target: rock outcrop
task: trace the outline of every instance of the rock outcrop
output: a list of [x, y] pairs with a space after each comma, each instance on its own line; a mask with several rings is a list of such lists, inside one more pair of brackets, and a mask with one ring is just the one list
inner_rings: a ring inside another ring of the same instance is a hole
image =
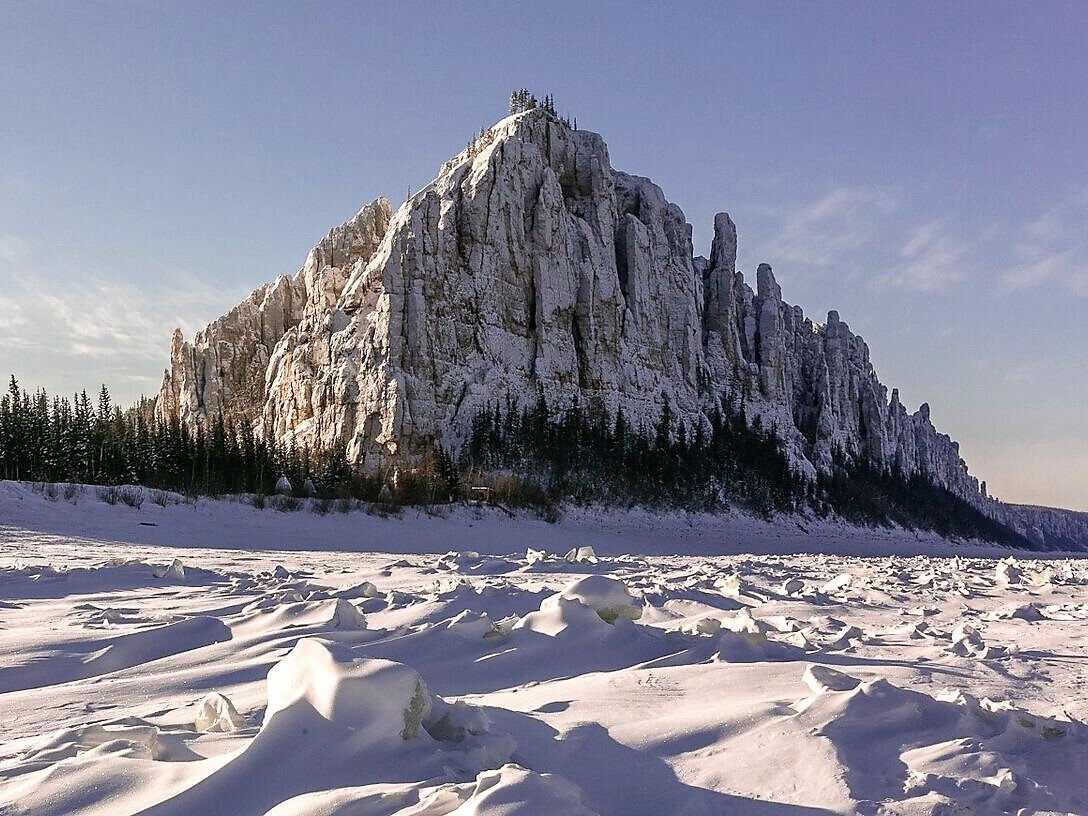
[[1069, 551], [1084, 550], [1088, 544], [1088, 513], [1054, 508], [1026, 505], [1007, 504], [991, 499], [984, 505], [988, 514], [1029, 541], [1037, 548], [1043, 550], [1065, 550]]
[[687, 426], [698, 424], [724, 399], [776, 428], [798, 470], [814, 475], [840, 457], [921, 474], [979, 507], [986, 502], [954, 442], [933, 427], [926, 404], [912, 414], [878, 380], [866, 345], [834, 311], [820, 325], [786, 302], [769, 264], [758, 266], [754, 291], [736, 269], [737, 231], [728, 214], [716, 216], [710, 258], [694, 257], [690, 224], [652, 181], [614, 170], [600, 135], [572, 129], [544, 110], [533, 110], [504, 119], [445, 166], [438, 177], [391, 214], [385, 200], [376, 201], [317, 245], [296, 277], [275, 280], [185, 344], [177, 333], [157, 409], [161, 416], [201, 423], [220, 410], [248, 421], [270, 436], [315, 448], [342, 447], [351, 461], [368, 462], [416, 450], [433, 438], [454, 443], [485, 404], [505, 398], [534, 402], [542, 392], [550, 406], [591, 405], [649, 429], [658, 419], [664, 397]]
[[198, 333], [192, 342], [185, 342], [179, 329], [173, 333], [170, 360], [156, 404], [156, 415], [163, 420], [175, 418], [186, 424], [202, 424], [219, 414], [249, 425], [262, 414], [267, 395], [266, 384], [270, 367], [280, 355], [280, 348], [298, 334], [299, 325], [320, 325], [335, 305], [348, 276], [355, 267], [369, 260], [385, 233], [392, 214], [387, 200], [379, 199], [361, 209], [353, 219], [334, 229], [310, 252], [302, 269], [293, 277], [283, 276], [255, 290], [245, 301]]

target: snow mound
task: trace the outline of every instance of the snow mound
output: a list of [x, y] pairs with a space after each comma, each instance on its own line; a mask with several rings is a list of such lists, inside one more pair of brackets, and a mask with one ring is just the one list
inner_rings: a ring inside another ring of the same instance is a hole
[[808, 620], [808, 624], [799, 630], [809, 642], [815, 644], [820, 651], [827, 652], [846, 651], [854, 649], [861, 641], [864, 635], [861, 629], [837, 618], [828, 616], [815, 616]]
[[530, 547], [526, 551], [525, 558], [526, 566], [530, 567], [547, 560], [547, 552], [542, 549], [534, 549]]
[[331, 593], [333, 597], [342, 598], [347, 600], [376, 598], [380, 596], [381, 594], [376, 585], [369, 581], [363, 581], [337, 590]]
[[1004, 648], [987, 644], [977, 629], [966, 623], [962, 623], [955, 628], [951, 636], [952, 643], [951, 648], [952, 652], [962, 657], [968, 657], [980, 659], [987, 659], [1003, 657], [1009, 653]]
[[501, 640], [509, 634], [510, 628], [517, 619], [502, 619], [498, 622], [493, 621], [487, 613], [474, 613], [467, 609], [445, 623], [447, 630], [467, 640]]
[[435, 564], [436, 569], [460, 573], [483, 575], [494, 575], [512, 572], [522, 566], [518, 561], [504, 557], [482, 556], [479, 552], [471, 550], [464, 551], [451, 551], [442, 556]]
[[735, 615], [721, 620], [722, 627], [736, 633], [764, 635], [777, 628], [764, 620], [757, 620], [753, 618], [748, 608], [743, 608]]
[[729, 629], [723, 629], [718, 637], [716, 657], [720, 661], [733, 663], [796, 660], [804, 656], [804, 650], [787, 643], [771, 640], [761, 631], [733, 631]]
[[1000, 560], [995, 568], [995, 581], [1000, 586], [1010, 586], [1020, 584], [1023, 577], [1023, 571], [1012, 558]]
[[775, 627], [765, 621], [753, 619], [748, 609], [744, 608], [734, 616], [722, 619], [720, 632], [717, 636], [715, 659], [725, 662], [746, 662], [781, 661], [798, 659], [804, 655], [804, 651], [793, 644], [770, 639], [768, 633], [776, 631]]
[[553, 637], [566, 633], [587, 633], [607, 631], [609, 626], [597, 611], [578, 600], [557, 596], [553, 596], [542, 602], [540, 610], [530, 613], [522, 618], [512, 627], [514, 631], [529, 631]]
[[267, 811], [263, 816], [442, 816], [458, 806], [464, 799], [464, 795], [458, 795], [457, 786], [447, 785], [432, 791], [430, 795], [423, 795], [416, 785], [390, 785], [386, 784], [341, 788], [311, 792], [292, 797]]
[[426, 787], [403, 785], [373, 785], [313, 792], [294, 797], [269, 810], [264, 816], [599, 816], [583, 804], [583, 794], [577, 786], [557, 774], [537, 773], [514, 764], [506, 764], [499, 768], [480, 773], [474, 782]]
[[195, 616], [155, 627], [80, 644], [79, 651], [73, 649], [70, 653], [56, 656], [47, 664], [37, 661], [9, 667], [0, 667], [0, 693], [10, 691], [42, 687], [47, 685], [104, 675], [143, 665], [164, 658], [231, 640], [233, 630], [217, 618], [208, 616]]
[[598, 816], [584, 805], [582, 792], [577, 786], [560, 776], [536, 773], [514, 764], [508, 764], [496, 770], [481, 773], [468, 800], [449, 814], [452, 816]]
[[570, 563], [584, 563], [595, 564], [599, 562], [593, 546], [580, 546], [582, 547], [572, 548], [564, 555], [564, 560]]
[[714, 635], [720, 632], [722, 625], [720, 618], [708, 616], [692, 620], [679, 627], [682, 633], [698, 636], [701, 635]]
[[153, 759], [163, 758], [163, 752], [159, 744], [159, 728], [134, 717], [118, 723], [101, 725], [92, 725], [59, 730], [31, 746], [21, 759], [32, 767], [42, 766], [81, 755], [93, 750], [103, 753], [119, 754], [128, 758]]
[[246, 722], [236, 709], [230, 699], [219, 693], [213, 692], [206, 695], [199, 703], [194, 721], [194, 730], [201, 732], [232, 732], [240, 730], [247, 726]]
[[851, 691], [860, 684], [860, 680], [844, 673], [824, 666], [814, 665], [807, 667], [802, 677], [803, 681], [815, 694], [827, 691]]
[[343, 598], [337, 598], [335, 602], [333, 618], [328, 622], [332, 628], [350, 630], [364, 630], [366, 626], [364, 614], [355, 606]]
[[796, 597], [801, 595], [805, 588], [805, 582], [797, 577], [791, 577], [782, 582], [781, 591], [783, 595]]
[[753, 588], [750, 582], [745, 579], [740, 574], [736, 573], [718, 578], [713, 582], [713, 587], [727, 597], [734, 598], [740, 598], [743, 596], [753, 597]]
[[401, 664], [379, 659], [353, 659], [349, 653], [330, 642], [312, 638], [303, 638], [268, 674], [268, 702], [264, 723], [267, 728], [279, 713], [301, 706], [307, 706], [330, 722], [353, 729], [359, 742], [378, 743], [393, 739], [410, 740], [420, 735], [423, 719], [430, 711], [431, 699], [423, 680], [415, 670]]
[[239, 751], [202, 765], [203, 778], [190, 780], [189, 787], [149, 812], [159, 816], [198, 813], [251, 814], [408, 814], [449, 813], [469, 796], [447, 797], [441, 810], [403, 810], [421, 802], [420, 791], [438, 781], [463, 782], [509, 761], [516, 744], [508, 734], [493, 732], [487, 712], [462, 703], [451, 704], [432, 696], [416, 670], [397, 662], [374, 658], [356, 658], [347, 647], [317, 638], [304, 638], [267, 673], [267, 709], [260, 731]]
[[1032, 603], [1025, 604], [1011, 604], [1001, 609], [992, 611], [982, 616], [984, 620], [995, 621], [1016, 619], [1033, 622], [1042, 620], [1046, 617], [1036, 604]]
[[[880, 811], [891, 813], [1006, 813], [1050, 811], [1081, 813], [1088, 804], [1088, 789], [1083, 788], [1083, 758], [1088, 747], [1088, 728], [1081, 724], [1034, 716], [1007, 703], [997, 703], [956, 691], [934, 696], [902, 688], [880, 679], [839, 690], [834, 685], [846, 685], [840, 672], [829, 675], [806, 670], [805, 682], [817, 693], [797, 704], [797, 718], [816, 735], [833, 743], [852, 796], [863, 802], [896, 801], [896, 808]], [[949, 802], [956, 803], [962, 811], [941, 810]]]
[[174, 580], [185, 580], [185, 567], [179, 558], [174, 558], [168, 567], [157, 567], [153, 568], [152, 573], [156, 578], [168, 578]]
[[602, 575], [591, 575], [572, 582], [559, 593], [542, 602], [540, 609], [544, 612], [556, 609], [562, 600], [571, 600], [576, 601], [597, 612], [601, 619], [608, 623], [612, 623], [621, 617], [636, 621], [641, 615], [641, 609], [635, 602], [627, 586], [620, 580]]
[[834, 578], [826, 582], [821, 589], [823, 593], [831, 595], [844, 593], [849, 588], [855, 584], [855, 576], [849, 573], [841, 573]]
[[141, 610], [134, 607], [100, 607], [94, 604], [88, 603], [78, 605], [72, 609], [71, 617], [81, 620], [82, 627], [91, 629], [95, 628], [110, 629], [119, 625], [133, 625], [148, 622], [149, 618], [140, 614]]

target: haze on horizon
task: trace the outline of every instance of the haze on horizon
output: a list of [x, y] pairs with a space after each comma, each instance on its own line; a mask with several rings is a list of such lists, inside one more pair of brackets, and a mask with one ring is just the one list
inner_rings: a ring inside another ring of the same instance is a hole
[[398, 205], [476, 132], [504, 116], [508, 92], [521, 85], [555, 96], [559, 109], [605, 137], [615, 166], [654, 179], [693, 223], [696, 253], [708, 253], [714, 212], [730, 211], [740, 233], [739, 266], [751, 281], [758, 262], [771, 262], [786, 299], [820, 322], [831, 308], [867, 339], [881, 381], [898, 388], [909, 409], [929, 401], [937, 428], [957, 439], [972, 471], [1002, 500], [1088, 509], [1088, 160], [1085, 153], [1088, 4], [1071, 1], [1031, 6], [1002, 2], [813, 5], [748, 3], [657, 4], [556, 2], [529, 7], [483, 2], [402, 4], [18, 3], [0, 0], [0, 374], [62, 394], [106, 384], [122, 404], [157, 392], [175, 325], [188, 336], [269, 279], [296, 271], [317, 239], [379, 194]]

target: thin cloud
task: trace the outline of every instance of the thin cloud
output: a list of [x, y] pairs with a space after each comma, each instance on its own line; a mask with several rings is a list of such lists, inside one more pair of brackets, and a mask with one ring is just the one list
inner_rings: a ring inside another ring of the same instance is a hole
[[1009, 369], [1005, 372], [1004, 377], [1005, 382], [1012, 384], [1022, 384], [1034, 382], [1034, 375], [1031, 368], [1024, 366], [1018, 366]]
[[1044, 213], [1026, 226], [1025, 240], [1015, 246], [1012, 254], [1016, 259], [1013, 265], [999, 276], [999, 288], [1005, 292], [1013, 292], [1045, 286], [1051, 286], [1079, 297], [1088, 297], [1088, 221], [1088, 190], [1072, 197]]
[[192, 322], [194, 317], [203, 316], [209, 319], [232, 303], [237, 293], [224, 293], [190, 279], [184, 289], [165, 286], [143, 287], [94, 279], [65, 283], [52, 292], [42, 290], [24, 277], [16, 277], [17, 295], [6, 299], [17, 303], [20, 333], [29, 338], [47, 339], [54, 347], [65, 349], [73, 355], [106, 358], [117, 355], [148, 360], [165, 360], [171, 331], [178, 325], [190, 335], [196, 327]]
[[821, 267], [842, 264], [847, 255], [873, 241], [878, 233], [880, 224], [896, 208], [895, 198], [889, 192], [867, 188], [840, 186], [812, 203], [786, 211], [782, 228], [767, 249], [774, 257], [797, 263]]
[[195, 275], [160, 269], [149, 270], [146, 286], [81, 273], [77, 276], [35, 268], [34, 256], [25, 243], [7, 234], [0, 237], [0, 347], [1, 371], [31, 368], [47, 379], [63, 371], [127, 386], [132, 393], [152, 391], [168, 362], [170, 334], [178, 326], [188, 336], [242, 299], [244, 292], [214, 288]]
[[26, 325], [28, 321], [24, 314], [19, 302], [8, 296], [0, 295], [0, 334], [6, 334]]
[[922, 225], [914, 230], [900, 249], [899, 255], [902, 261], [875, 279], [874, 284], [917, 293], [931, 293], [942, 292], [968, 278], [967, 258], [969, 258], [970, 244], [961, 238], [949, 235], [947, 221], [937, 220]]
[[779, 210], [782, 225], [775, 239], [760, 251], [768, 257], [818, 268], [832, 268], [853, 278], [866, 277], [869, 288], [897, 290], [923, 294], [943, 292], [966, 280], [973, 274], [972, 258], [982, 238], [968, 240], [957, 233], [949, 219], [931, 220], [921, 224], [904, 224], [900, 196], [883, 189], [841, 186], [808, 204]]
[[10, 264], [20, 261], [25, 255], [26, 243], [16, 236], [8, 234], [0, 234], [0, 264]]

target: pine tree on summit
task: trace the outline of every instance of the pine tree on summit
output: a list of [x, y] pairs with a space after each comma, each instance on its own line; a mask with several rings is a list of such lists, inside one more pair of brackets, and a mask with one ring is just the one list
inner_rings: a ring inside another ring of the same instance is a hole
[[529, 90], [523, 87], [513, 92], [510, 97], [509, 114], [514, 115], [528, 110], [532, 110], [538, 107], [538, 102], [535, 96], [530, 93]]

